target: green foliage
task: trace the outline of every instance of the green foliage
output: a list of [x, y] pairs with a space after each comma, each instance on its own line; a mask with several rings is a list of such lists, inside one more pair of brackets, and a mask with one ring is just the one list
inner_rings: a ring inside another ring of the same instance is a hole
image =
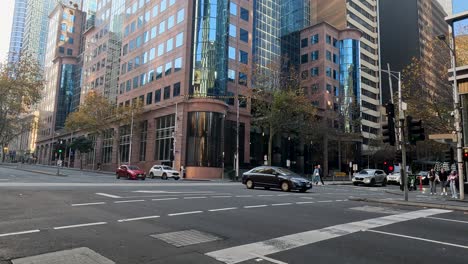
[[79, 138], [74, 139], [70, 146], [71, 149], [77, 150], [81, 153], [88, 153], [92, 151], [93, 149], [93, 141], [83, 136], [77, 137]]
[[30, 107], [39, 102], [44, 84], [43, 83], [42, 71], [38, 63], [25, 54], [18, 63], [10, 65], [6, 64], [0, 68], [0, 145], [4, 145], [20, 134], [28, 130], [32, 124], [35, 118]]

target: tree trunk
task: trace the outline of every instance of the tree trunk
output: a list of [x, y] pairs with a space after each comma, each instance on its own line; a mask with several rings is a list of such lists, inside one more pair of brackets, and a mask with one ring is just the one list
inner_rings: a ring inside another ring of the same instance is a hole
[[341, 155], [342, 157], [341, 144], [341, 135], [338, 135], [338, 161], [339, 171], [342, 172], [342, 160]]
[[323, 173], [324, 177], [328, 177], [328, 138], [327, 134], [325, 134], [323, 140], [324, 147], [323, 148]]
[[83, 153], [80, 152], [80, 170], [83, 170]]
[[273, 132], [274, 132], [271, 126], [270, 127], [269, 135], [268, 148], [268, 159], [267, 164], [271, 166], [272, 164], [272, 151], [273, 139], [273, 135], [274, 137]]

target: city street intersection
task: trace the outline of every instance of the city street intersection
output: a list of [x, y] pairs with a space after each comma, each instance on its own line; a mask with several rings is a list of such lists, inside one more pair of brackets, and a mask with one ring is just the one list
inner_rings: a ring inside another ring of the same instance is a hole
[[257, 189], [249, 190], [239, 183], [216, 181], [207, 182], [147, 180], [143, 181], [118, 180], [112, 175], [65, 170], [60, 177], [36, 172], [48, 170], [46, 168], [19, 170], [13, 167], [1, 167], [0, 178], [0, 263], [136, 263], [350, 263], [466, 263], [468, 256], [468, 211], [391, 205], [387, 204], [358, 202], [356, 198], [394, 200], [399, 190], [397, 186], [377, 187], [357, 187], [349, 185], [336, 185], [314, 186], [311, 191], [304, 193]]

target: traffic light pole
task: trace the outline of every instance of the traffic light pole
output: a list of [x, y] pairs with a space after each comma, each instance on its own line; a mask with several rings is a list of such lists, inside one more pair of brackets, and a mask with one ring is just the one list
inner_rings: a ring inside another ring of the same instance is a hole
[[399, 127], [400, 125], [399, 132], [400, 132], [399, 141], [402, 154], [402, 163], [400, 168], [400, 172], [402, 180], [402, 182], [404, 190], [404, 197], [405, 201], [408, 201], [408, 180], [406, 168], [406, 149], [405, 132], [404, 125], [405, 121], [405, 117], [403, 107], [401, 87], [401, 72], [398, 72], [398, 79], [399, 113]]

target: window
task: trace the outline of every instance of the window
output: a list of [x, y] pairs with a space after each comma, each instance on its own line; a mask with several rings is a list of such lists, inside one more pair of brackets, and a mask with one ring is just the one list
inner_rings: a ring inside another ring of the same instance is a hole
[[61, 29], [62, 31], [66, 31], [67, 30], [67, 26], [64, 22], [62, 25], [61, 23]]
[[160, 12], [164, 12], [166, 10], [167, 6], [167, 0], [162, 0], [160, 6]]
[[308, 39], [306, 38], [304, 39], [302, 39], [301, 42], [301, 48], [304, 48], [308, 46]]
[[59, 47], [59, 53], [63, 54], [65, 51], [64, 47]]
[[135, 32], [136, 28], [136, 23], [134, 20], [131, 24], [130, 28], [131, 27], [130, 33], [131, 31], [131, 33]]
[[164, 95], [163, 99], [165, 100], [170, 99], [170, 86], [166, 86], [165, 88], [164, 86]]
[[162, 43], [158, 45], [158, 51], [157, 55], [158, 57], [163, 55], [164, 53], [164, 43]]
[[119, 141], [119, 148], [120, 158], [120, 162], [128, 162], [129, 160], [130, 139], [130, 125], [126, 125], [119, 128], [119, 136], [120, 134]]
[[133, 89], [134, 89], [138, 88], [139, 82], [139, 76], [137, 76], [133, 78]]
[[330, 61], [332, 60], [332, 56], [331, 52], [327, 50], [326, 53], [326, 58], [329, 62]]
[[236, 58], [236, 52], [235, 48], [234, 48], [230, 46], [229, 45], [228, 51], [228, 55], [229, 59], [231, 59], [235, 60]]
[[246, 21], [249, 21], [249, 12], [248, 10], [241, 7], [240, 10], [240, 18]]
[[319, 41], [319, 34], [317, 34], [311, 37], [311, 44], [313, 45], [318, 43]]
[[163, 66], [159, 66], [158, 68], [157, 66], [156, 73], [156, 80], [160, 79], [161, 77], [162, 79], [163, 70]]
[[333, 79], [337, 80], [338, 79], [338, 75], [336, 70], [333, 70]]
[[328, 84], [326, 84], [326, 90], [328, 94], [329, 92], [329, 95], [332, 91], [332, 85]]
[[230, 9], [230, 14], [234, 16], [237, 16], [237, 4], [236, 4], [232, 2], [230, 2], [229, 11]]
[[126, 85], [126, 90], [127, 92], [131, 90], [131, 81], [129, 80], [127, 80]]
[[144, 64], [148, 63], [149, 59], [149, 54], [148, 52], [144, 52], [144, 54], [142, 56], [142, 64]]
[[169, 0], [169, 6], [171, 6], [175, 4], [175, 0]]
[[161, 90], [159, 89], [155, 91], [154, 96], [154, 102], [156, 103], [160, 102], [161, 98]]
[[173, 139], [172, 134], [175, 130], [175, 114], [159, 117], [155, 120], [156, 125], [155, 146], [154, 151], [155, 149], [154, 158], [156, 160], [165, 160], [170, 161], [173, 154]]
[[311, 69], [311, 75], [312, 77], [320, 75], [319, 74], [319, 68], [317, 67], [315, 67]]
[[233, 82], [235, 82], [235, 76], [236, 72], [234, 70], [230, 69], [228, 69], [228, 81]]
[[136, 41], [136, 46], [138, 49], [141, 45], [142, 43], [142, 37], [140, 36], [138, 36], [135, 41]]
[[142, 27], [143, 25], [143, 18], [144, 20], [143, 15], [142, 15], [138, 17], [137, 22], [137, 27], [138, 29]]
[[150, 20], [151, 15], [151, 11], [147, 11], [145, 14], [144, 19], [144, 23], [148, 23]]
[[329, 67], [327, 67], [326, 70], [326, 76], [328, 77], [332, 77], [332, 69]]
[[155, 38], [157, 34], [157, 27], [156, 26], [152, 28], [151, 31], [151, 39]]
[[180, 95], [181, 83], [179, 82], [177, 83], [175, 83], [173, 89], [173, 97], [179, 96]]
[[231, 24], [229, 24], [229, 34], [230, 36], [235, 38], [237, 35], [237, 29], [235, 25]]
[[338, 56], [335, 54], [333, 54], [333, 61], [334, 63], [338, 63], [338, 58], [337, 60]]
[[182, 32], [180, 33], [176, 36], [176, 47], [179, 47], [183, 45], [183, 37], [184, 33]]
[[134, 67], [135, 69], [139, 67], [140, 65], [140, 58], [138, 55], [136, 58], [135, 56], [134, 63]]
[[311, 54], [311, 61], [314, 61], [319, 59], [319, 52], [317, 49], [315, 52], [314, 50]]
[[71, 49], [67, 49], [67, 54], [68, 56], [72, 56], [73, 52], [73, 50]]
[[154, 73], [155, 75], [154, 71], [155, 70], [150, 70], [148, 73], [148, 82], [150, 82], [154, 81], [154, 76], [155, 78]]
[[244, 51], [240, 50], [239, 51], [239, 62], [243, 63], [244, 64], [248, 64], [248, 53]]
[[110, 163], [112, 160], [113, 136], [114, 138], [114, 129], [108, 129], [103, 132], [102, 152], [102, 163]]
[[308, 62], [308, 54], [305, 54], [301, 55], [301, 64], [309, 63]]
[[239, 72], [238, 77], [239, 77], [238, 82], [240, 85], [247, 86], [247, 74], [243, 73], [244, 72]]
[[65, 36], [64, 35], [60, 35], [60, 41], [65, 41]]
[[143, 34], [144, 43], [147, 43], [149, 41], [150, 37], [150, 33], [149, 31], [145, 31]]
[[146, 77], [146, 73], [144, 73], [140, 75], [140, 86], [144, 86], [146, 83], [147, 78]]
[[330, 35], [326, 35], [326, 42], [327, 44], [331, 44], [332, 43], [332, 39]]
[[240, 29], [240, 40], [244, 42], [248, 43], [249, 36], [249, 32], [248, 31], [241, 28]]
[[128, 67], [127, 72], [130, 72], [133, 68], [133, 60], [129, 60], [131, 61], [128, 61], [127, 65]]
[[167, 22], [163, 21], [159, 24], [159, 32], [157, 33], [161, 34], [165, 32], [165, 23]]
[[172, 62], [168, 62], [167, 64], [166, 62], [165, 69], [165, 74], [166, 76], [171, 74], [172, 72]]
[[185, 10], [186, 9], [182, 9], [178, 11], [177, 14], [177, 24], [181, 23], [184, 20]]
[[152, 92], [148, 92], [150, 93], [147, 93], [146, 100], [146, 105], [148, 105], [152, 104], [152, 97], [153, 93]]
[[157, 16], [158, 12], [158, 5], [155, 5], [153, 8], [153, 12], [152, 16], [155, 17]]
[[166, 43], [166, 52], [168, 52], [172, 51], [174, 45], [173, 40], [173, 38], [169, 39], [168, 39]]
[[174, 19], [175, 21], [174, 16], [175, 15], [171, 16], [170, 16], [167, 21], [167, 28], [168, 30], [172, 28], [174, 25]]
[[119, 90], [119, 94], [123, 94], [125, 91], [125, 83], [121, 83], [120, 86]]
[[181, 70], [182, 66], [182, 57], [180, 57], [174, 60], [174, 72], [177, 72]]
[[125, 56], [128, 52], [128, 44], [126, 44], [123, 46], [123, 50], [122, 55]]
[[146, 157], [146, 149], [148, 126], [148, 121], [144, 120], [146, 121], [141, 122], [140, 127], [140, 147], [139, 160], [141, 161], [145, 161]]
[[308, 78], [308, 71], [302, 71], [301, 74], [301, 78], [304, 80]]

